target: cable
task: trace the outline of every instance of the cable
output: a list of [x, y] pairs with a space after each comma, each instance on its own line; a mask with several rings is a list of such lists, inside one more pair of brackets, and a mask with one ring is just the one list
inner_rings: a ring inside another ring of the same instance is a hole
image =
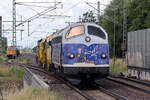
[[74, 5], [70, 8], [67, 10], [70, 10], [74, 8], [79, 5], [82, 1], [82, 0], [79, 1], [79, 2]]
[[27, 4], [29, 5], [25, 4], [21, 4], [20, 3], [17, 5], [29, 6], [36, 7], [49, 8], [49, 7], [44, 6], [32, 5]]
[[[54, 6], [52, 10], [51, 8], [53, 7], [50, 7], [40, 12], [38, 13], [40, 14], [37, 14], [31, 17], [26, 20], [24, 20], [26, 21], [21, 23], [17, 25], [16, 26], [16, 27], [21, 25], [29, 21], [36, 19], [45, 14], [57, 8], [55, 7]], [[60, 3], [56, 4], [57, 5]]]
[[66, 12], [62, 14], [66, 14], [69, 10], [71, 10], [80, 4], [83, 0], [80, 0], [80, 1], [71, 7], [69, 8], [65, 11], [63, 12]]
[[15, 26], [17, 27], [27, 22], [35, 19], [45, 14], [46, 13], [47, 13], [57, 8], [50, 9], [52, 10], [50, 10], [49, 8], [43, 11], [38, 14], [35, 15], [31, 17], [26, 20], [24, 20], [26, 21]]
[[[24, 4], [22, 3], [26, 4], [24, 3], [31, 3], [29, 4], [34, 3], [47, 3], [45, 4], [50, 3], [55, 3], [53, 2], [17, 2], [17, 4]], [[61, 2], [56, 2], [59, 3]]]

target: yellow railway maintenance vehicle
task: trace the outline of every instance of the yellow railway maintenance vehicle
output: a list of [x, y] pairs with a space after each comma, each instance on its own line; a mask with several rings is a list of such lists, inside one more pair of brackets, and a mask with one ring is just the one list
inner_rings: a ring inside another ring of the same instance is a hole
[[47, 38], [45, 38], [42, 43], [42, 64], [43, 68], [46, 68], [47, 63], [46, 59], [47, 61], [46, 57], [47, 59], [46, 54], [47, 53], [46, 50]]
[[52, 35], [51, 35], [44, 39], [38, 41], [37, 52], [37, 62], [45, 68], [47, 68], [49, 71], [49, 68], [51, 64], [51, 41], [54, 35], [53, 33]]
[[51, 45], [51, 41], [54, 36], [54, 33], [52, 34], [51, 35], [47, 37], [46, 42], [46, 60], [47, 64], [45, 65], [47, 65], [47, 69], [50, 70], [50, 67], [52, 63], [52, 59], [51, 55], [52, 57], [51, 53], [52, 55], [51, 50], [52, 52]]
[[44, 44], [43, 46], [44, 40], [42, 39], [38, 41], [37, 54], [37, 62], [41, 65], [43, 65], [44, 61], [44, 57], [43, 53], [44, 49]]

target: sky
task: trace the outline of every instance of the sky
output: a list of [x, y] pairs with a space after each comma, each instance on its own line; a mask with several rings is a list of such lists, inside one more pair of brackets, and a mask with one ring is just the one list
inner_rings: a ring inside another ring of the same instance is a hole
[[[37, 40], [44, 38], [49, 35], [57, 29], [61, 29], [67, 26], [68, 25], [67, 22], [75, 22], [79, 21], [79, 16], [82, 16], [82, 14], [90, 10], [94, 11], [94, 13], [97, 13], [97, 11], [93, 9], [93, 8], [86, 4], [86, 2], [89, 2], [93, 7], [97, 8], [97, 2], [100, 1], [100, 4], [103, 4], [100, 6], [101, 12], [102, 15], [104, 11], [104, 9], [107, 7], [102, 5], [104, 4], [107, 5], [112, 1], [110, 0], [57, 0], [55, 1], [60, 2], [62, 3], [58, 5], [56, 10], [53, 10], [40, 17], [36, 19], [31, 21], [29, 24], [29, 33], [30, 35], [28, 37], [28, 24], [26, 23], [18, 27], [17, 28], [17, 46], [20, 46], [24, 48], [32, 48], [37, 45]], [[30, 3], [20, 3], [23, 2], [53, 2], [56, 0], [21, 0], [16, 0], [16, 3], [18, 3], [16, 6], [16, 15], [17, 21], [24, 21], [33, 16], [41, 12], [42, 12], [50, 7], [51, 7], [52, 10], [55, 4], [53, 3], [42, 3], [38, 4]], [[12, 21], [12, 0], [4, 0], [4, 1], [0, 3], [0, 16], [2, 16], [3, 21]], [[2, 24], [3, 29], [3, 33], [2, 36], [7, 37], [9, 47], [12, 43], [12, 33], [11, 31], [5, 31], [9, 29], [10, 30], [12, 29], [12, 23], [4, 22]], [[62, 15], [58, 17], [51, 16], [54, 15]], [[20, 30], [23, 30], [22, 36], [22, 40]], [[40, 6], [45, 6], [43, 7], [38, 7]], [[31, 6], [34, 5], [36, 6]]]

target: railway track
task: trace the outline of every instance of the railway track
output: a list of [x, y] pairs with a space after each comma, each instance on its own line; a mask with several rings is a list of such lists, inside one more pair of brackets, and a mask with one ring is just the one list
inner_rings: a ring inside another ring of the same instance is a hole
[[145, 82], [132, 79], [124, 78], [116, 78], [108, 77], [107, 79], [114, 82], [127, 86], [133, 88], [144, 92], [150, 94], [150, 84]]
[[[30, 64], [31, 65], [26, 65], [26, 67], [27, 68], [34, 70], [37, 70], [45, 74], [50, 75], [54, 77], [63, 82], [63, 84], [65, 84], [70, 88], [74, 90], [76, 92], [82, 96], [87, 100], [98, 100], [91, 95], [85, 91], [78, 88], [73, 85], [67, 80], [66, 80], [55, 74], [51, 74], [48, 72], [34, 65]], [[103, 93], [107, 94], [107, 96], [110, 96], [114, 98], [114, 100], [116, 99], [119, 100], [129, 100], [124, 97], [118, 94], [114, 93], [113, 92], [106, 89], [102, 87], [101, 87], [97, 84], [96, 86], [96, 84], [94, 85], [98, 88], [94, 91], [104, 92]], [[24, 66], [25, 67], [25, 65], [22, 66]]]
[[[40, 68], [38, 68], [33, 65], [29, 66], [28, 64], [28, 67], [25, 68], [28, 68], [34, 70], [36, 70], [37, 72], [37, 70], [43, 73], [48, 75], [52, 75], [59, 80], [63, 82], [63, 84], [65, 84], [72, 89], [78, 93], [85, 98], [87, 99], [85, 100], [97, 100], [86, 93], [82, 91], [79, 90], [79, 89], [72, 85], [67, 81], [63, 79], [56, 75], [48, 73], [48, 72], [43, 70]], [[26, 67], [24, 65], [22, 66]], [[31, 66], [32, 66], [32, 67], [31, 68]], [[33, 68], [33, 66], [34, 66], [34, 67]]]
[[98, 86], [98, 88], [101, 92], [102, 91], [107, 94], [117, 99], [118, 100], [129, 100], [123, 96], [120, 95], [106, 89], [102, 87]]
[[[36, 66], [32, 65], [29, 66], [29, 64], [27, 68], [37, 70], [46, 74], [52, 75], [59, 80], [61, 80], [63, 83], [64, 84], [66, 85], [73, 90], [83, 97], [87, 100], [98, 100], [101, 98], [95, 98], [94, 93], [98, 94], [102, 94], [103, 92], [103, 95], [108, 95], [105, 97], [110, 98], [110, 96], [114, 98], [112, 99], [107, 99], [110, 100], [134, 100], [132, 99], [126, 98], [124, 95], [120, 94], [117, 93], [112, 90], [110, 90], [100, 86], [101, 85], [95, 84], [95, 85], [97, 89], [93, 90], [94, 91], [96, 92], [92, 93], [88, 93], [88, 90], [85, 91], [85, 90], [80, 89], [73, 85], [68, 81], [64, 79], [59, 76], [54, 74], [50, 74], [49, 72], [45, 71], [42, 69]], [[143, 89], [139, 87], [138, 88], [136, 87], [138, 86], [134, 87], [130, 84], [129, 84], [128, 80], [126, 83], [121, 82], [117, 82], [120, 80], [116, 80], [116, 79], [115, 77], [113, 81], [113, 78], [108, 78], [108, 80], [115, 82], [113, 83], [118, 83], [126, 86], [129, 87], [142, 91], [146, 93], [150, 93], [146, 91], [148, 90], [143, 90]], [[108, 100], [106, 99], [100, 99], [103, 100]], [[136, 82], [133, 84], [137, 84]], [[125, 78], [124, 80], [126, 81]], [[140, 83], [142, 84], [141, 81]], [[145, 100], [147, 100], [146, 98]]]
[[[32, 64], [24, 64], [18, 63], [19, 66], [26, 67], [30, 69], [38, 71], [50, 76], [52, 76], [61, 81], [66, 85], [77, 93], [81, 96], [85, 98], [87, 100], [98, 100], [101, 98], [96, 98], [94, 97], [94, 93], [93, 94], [88, 92], [88, 89], [87, 91], [83, 90], [80, 89], [73, 85], [68, 81], [58, 76], [59, 75], [51, 74], [50, 72], [46, 71], [40, 67], [36, 65]], [[124, 85], [128, 87], [129, 87], [142, 91], [146, 93], [150, 93], [150, 91], [146, 89], [147, 87], [150, 88], [147, 86], [150, 86], [150, 84], [142, 81], [140, 81], [133, 79], [119, 78], [113, 78], [109, 77], [108, 80]], [[114, 98], [110, 100], [131, 100], [127, 98], [125, 98], [127, 97], [123, 95], [118, 93], [113, 92], [113, 90], [106, 89], [105, 87], [101, 87], [101, 86], [96, 84], [97, 89], [96, 89], [92, 91], [98, 91], [96, 92], [95, 93], [99, 94], [108, 95], [105, 97], [109, 97], [112, 98], [110, 97]], [[135, 86], [135, 84], [138, 84], [143, 85], [144, 88], [140, 88], [142, 87], [138, 85]], [[103, 100], [108, 100], [106, 99], [100, 99]], [[130, 85], [129, 83], [130, 81]], [[119, 80], [116, 80], [117, 79]]]
[[119, 78], [129, 81], [127, 80], [131, 81], [144, 85], [149, 86], [150, 88], [150, 83], [143, 81], [131, 78], [126, 78], [121, 76], [117, 77]]

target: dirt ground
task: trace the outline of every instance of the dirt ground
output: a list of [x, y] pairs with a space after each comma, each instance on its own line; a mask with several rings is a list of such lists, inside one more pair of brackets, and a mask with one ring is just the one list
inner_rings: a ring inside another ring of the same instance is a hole
[[21, 90], [23, 87], [23, 81], [19, 80], [17, 80], [5, 79], [0, 77], [0, 89], [2, 93], [3, 97], [4, 96], [10, 93], [11, 92], [13, 92], [17, 90]]

